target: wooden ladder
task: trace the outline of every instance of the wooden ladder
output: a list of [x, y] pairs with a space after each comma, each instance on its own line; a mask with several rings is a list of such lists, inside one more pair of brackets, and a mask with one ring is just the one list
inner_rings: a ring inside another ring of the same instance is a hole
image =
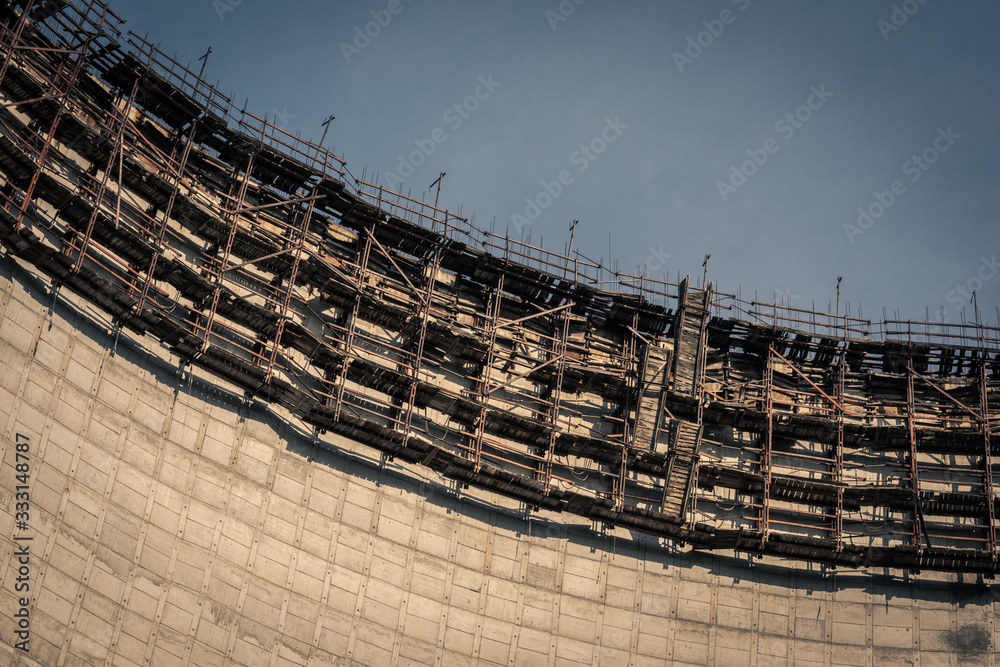
[[688, 287], [688, 278], [681, 282], [680, 309], [675, 331], [675, 350], [676, 348], [674, 391], [692, 397], [697, 389], [697, 373], [704, 354], [702, 342], [708, 308], [708, 297], [710, 291]]
[[700, 425], [683, 420], [678, 423], [670, 449], [662, 507], [662, 513], [683, 517], [685, 514], [697, 458], [703, 429]]

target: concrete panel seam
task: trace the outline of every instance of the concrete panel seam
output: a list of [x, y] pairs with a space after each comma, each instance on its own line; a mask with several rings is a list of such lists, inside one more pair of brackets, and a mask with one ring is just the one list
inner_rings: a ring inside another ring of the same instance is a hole
[[597, 613], [592, 664], [592, 667], [598, 667], [599, 663], [603, 638], [603, 629], [608, 578], [608, 572], [610, 565], [610, 553], [606, 550], [602, 550], [601, 555], [601, 566], [599, 576], [599, 607]]
[[[450, 539], [449, 552], [440, 625], [437, 643], [438, 648], [435, 659], [435, 666], [441, 666], [445, 647], [445, 637], [447, 629], [447, 617], [450, 606], [456, 566], [456, 556], [459, 530], [456, 523]], [[473, 660], [478, 661], [481, 639], [473, 647]]]
[[[519, 551], [520, 555], [519, 570], [518, 574], [520, 583], [516, 605], [513, 632], [508, 654], [508, 666], [515, 663], [524, 610], [525, 589], [527, 585], [527, 574], [530, 562], [530, 547]], [[478, 612], [480, 618], [477, 624], [475, 640], [477, 644], [482, 641], [483, 631], [483, 625], [486, 621], [485, 614], [488, 597], [488, 576], [480, 596], [480, 604]], [[486, 561], [488, 570], [492, 555], [492, 532], [489, 542], [489, 553]]]
[[[633, 616], [630, 640], [629, 659], [629, 667], [635, 667], [638, 657], [638, 646], [642, 601], [642, 593], [644, 585], [645, 557], [645, 546], [643, 543], [640, 553], [640, 558], [636, 559], [636, 579], [634, 595], [634, 602], [632, 612]], [[672, 599], [676, 599], [676, 585], [674, 592]], [[671, 660], [669, 652], [666, 657], [667, 661]]]
[[[371, 522], [369, 526], [369, 535], [362, 575], [361, 583], [357, 597], [354, 612], [356, 617], [360, 618], [364, 604], [365, 596], [370, 580], [372, 563], [376, 538], [374, 532], [379, 518], [382, 495], [381, 484], [379, 486], [375, 498]], [[353, 624], [348, 643], [347, 657], [352, 658], [356, 647], [358, 624]], [[380, 471], [380, 483], [382, 472]]]
[[394, 644], [392, 656], [392, 665], [398, 662], [405, 629], [405, 622], [408, 611], [410, 594], [409, 590], [412, 580], [414, 563], [423, 509], [424, 497], [420, 496], [417, 501], [413, 517], [404, 573], [404, 586], [396, 627], [396, 640]]
[[560, 617], [560, 611], [561, 599], [563, 595], [563, 580], [565, 572], [566, 555], [567, 547], [567, 538], [564, 536], [560, 538], [559, 544], [556, 574], [555, 594], [553, 598], [552, 618], [550, 651], [548, 664], [551, 667], [556, 664], [558, 629]]
[[[239, 625], [239, 617], [243, 615], [243, 611], [251, 582], [254, 577], [253, 571], [265, 522], [267, 517], [271, 495], [266, 493], [258, 513], [258, 517], [253, 534], [253, 539], [248, 562], [244, 575], [236, 610], [237, 618], [232, 627], [227, 645], [226, 657], [232, 660], [236, 644]], [[279, 456], [273, 451], [267, 478], [266, 488], [272, 488], [277, 469]]]
[[13, 438], [14, 429], [19, 411], [16, 407], [22, 403], [25, 390], [28, 383], [32, 362], [33, 352], [36, 348], [46, 317], [44, 313], [38, 316], [38, 322], [35, 328], [29, 348], [32, 352], [25, 356], [24, 370], [21, 377], [14, 403], [15, 409], [12, 410], [4, 431], [4, 443], [10, 442]]
[[[301, 552], [300, 548], [307, 510], [309, 497], [311, 491], [313, 474], [311, 468], [307, 475], [299, 505], [293, 547], [289, 560], [288, 574], [286, 579], [282, 602], [277, 629], [279, 638], [271, 655], [269, 667], [275, 667], [280, 653], [279, 648], [281, 641], [280, 637], [284, 636], [284, 632], [293, 585], [294, 578], [297, 572], [298, 559]], [[284, 454], [279, 454], [276, 459], [290, 455]]]
[[[191, 661], [196, 640], [198, 628], [205, 611], [205, 604], [208, 600], [213, 570], [220, 557], [218, 551], [224, 528], [233, 481], [235, 474], [232, 463], [227, 469], [223, 504], [219, 511], [219, 517], [213, 530], [213, 535], [205, 570], [198, 596], [197, 607], [194, 611], [182, 660], [182, 667], [188, 667]], [[241, 441], [245, 427], [245, 422], [241, 422], [237, 428], [234, 440], [234, 450]]]
[[349, 482], [346, 476], [341, 478], [341, 488], [337, 503], [326, 562], [327, 564], [315, 627], [310, 649], [310, 663], [314, 660], [321, 640], [329, 599], [330, 590], [333, 583], [333, 565], [336, 556], [340, 533], [342, 524], [340, 520], [343, 514], [346, 502], [347, 490]]

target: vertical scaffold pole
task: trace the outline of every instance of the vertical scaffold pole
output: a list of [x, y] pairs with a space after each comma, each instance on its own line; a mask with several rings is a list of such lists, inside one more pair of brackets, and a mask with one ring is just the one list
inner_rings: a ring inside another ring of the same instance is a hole
[[[181, 157], [174, 177], [170, 195], [160, 223], [155, 227], [154, 242], [154, 252], [146, 272], [146, 277], [134, 311], [141, 316], [159, 259], [162, 254], [162, 244], [176, 201], [199, 125], [200, 116], [193, 116], [191, 122], [191, 126], [185, 141]], [[206, 105], [206, 109], [210, 107], [215, 87], [209, 87]], [[202, 73], [207, 64], [208, 56], [211, 52], [210, 47], [203, 57]], [[147, 68], [151, 67], [153, 48], [149, 47], [149, 60], [147, 64]]]
[[564, 310], [559, 313], [562, 319], [562, 327], [558, 345], [553, 351], [557, 359], [556, 364], [557, 368], [555, 381], [551, 396], [552, 402], [551, 413], [551, 421], [552, 429], [550, 433], [545, 463], [544, 475], [545, 495], [549, 494], [550, 490], [555, 451], [558, 434], [558, 422], [560, 411], [561, 394], [565, 368], [569, 329], [571, 320], [571, 311]]
[[[235, 202], [228, 218], [229, 232], [223, 254], [218, 267], [211, 271], [215, 280], [211, 302], [205, 326], [204, 337], [201, 348], [202, 352], [206, 351], [210, 344], [211, 333], [225, 279], [225, 274], [227, 269], [241, 214], [253, 169], [256, 152], [249, 154], [247, 163]], [[263, 129], [260, 146], [263, 147]]]
[[485, 432], [485, 422], [487, 409], [490, 399], [489, 386], [492, 369], [495, 358], [495, 348], [504, 284], [505, 273], [501, 271], [497, 280], [496, 290], [487, 307], [487, 314], [489, 329], [489, 334], [487, 342], [487, 357], [477, 380], [480, 405], [479, 413], [476, 420], [472, 456], [474, 471], [478, 473], [481, 467], [483, 439]]
[[773, 342], [768, 345], [768, 354], [765, 360], [764, 371], [764, 382], [766, 425], [765, 439], [761, 459], [762, 474], [764, 481], [761, 512], [761, 544], [765, 543], [768, 537], [769, 525], [770, 491], [772, 472], [771, 456], [773, 444], [773, 374], [774, 352]]
[[[119, 167], [118, 200], [120, 206], [120, 195], [122, 187], [121, 180], [121, 163], [123, 159], [123, 142], [125, 129], [128, 124], [128, 118], [139, 84], [139, 78], [136, 78], [124, 108], [120, 110], [119, 124], [115, 134], [114, 148], [103, 171], [103, 173], [95, 199], [94, 208], [89, 218], [76, 262], [74, 266], [74, 271], [79, 271], [84, 262], [97, 218], [100, 212], [116, 153], [119, 160]], [[116, 229], [118, 224], [118, 219], [116, 213], [115, 224]]]
[[91, 43], [103, 30], [107, 9], [105, 5], [99, 24], [94, 31], [85, 38], [77, 51], [77, 58], [71, 71], [65, 82], [65, 91], [57, 91], [60, 102], [51, 122], [39, 155], [37, 166], [33, 171], [31, 180], [24, 194], [17, 221], [15, 231], [20, 229], [34, 194], [34, 190], [44, 169], [48, 155], [58, 127], [67, 107], [68, 101], [87, 57]]
[[29, 0], [26, 3], [19, 16], [11, 38], [9, 42], [10, 46], [4, 58], [3, 64], [0, 67], [0, 84], [4, 79], [14, 52], [17, 47], [22, 32], [27, 22], [29, 15], [35, 0]]
[[[416, 343], [416, 353], [410, 372], [412, 380], [407, 401], [407, 407], [403, 431], [405, 443], [409, 436], [411, 427], [413, 410], [423, 362], [423, 358], [433, 293], [438, 271], [440, 266], [442, 251], [442, 247], [438, 246], [428, 272], [426, 289], [421, 306], [421, 324]], [[443, 233], [447, 234], [447, 225]]]
[[997, 562], [995, 514], [995, 504], [993, 482], [993, 460], [991, 440], [988, 383], [986, 372], [986, 366], [987, 356], [983, 331], [978, 308], [978, 299], [974, 290], [973, 295], [975, 311], [980, 364], [979, 365], [980, 411], [984, 443], [983, 468], [983, 483], [987, 509], [986, 517], [987, 521], [987, 547], [993, 562]]
[[843, 457], [844, 441], [845, 399], [846, 352], [842, 348], [837, 368], [836, 394], [837, 404], [837, 439], [835, 444], [834, 461], [834, 480], [837, 486], [834, 530], [837, 552], [841, 551], [843, 546], [843, 499], [844, 495], [843, 480]]
[[993, 483], [993, 461], [990, 427], [990, 418], [985, 358], [983, 358], [980, 368], [980, 396], [983, 434], [984, 440], [984, 491], [987, 507], [987, 545], [993, 561], [997, 561], [996, 536], [995, 497]]
[[[358, 292], [355, 297], [349, 315], [348, 332], [345, 344], [345, 362], [340, 375], [334, 417], [334, 422], [339, 420], [343, 405], [343, 399], [346, 388], [346, 380], [350, 365], [350, 357], [352, 353], [361, 301], [367, 282], [368, 266], [370, 258], [374, 231], [374, 222], [370, 222], [363, 235], [364, 241], [360, 237], [356, 240], [361, 243], [357, 277]], [[381, 211], [382, 190], [380, 187], [379, 210]]]
[[[623, 427], [621, 445], [621, 463], [613, 492], [613, 499], [614, 507], [619, 511], [625, 504], [625, 491], [627, 480], [628, 449], [635, 426], [630, 429], [628, 416], [633, 409], [632, 401], [633, 391], [628, 391], [622, 405]], [[641, 390], [641, 383], [639, 379], [641, 372], [640, 365], [636, 353], [636, 336], [634, 332], [638, 330], [638, 310], [633, 312], [631, 326], [627, 328], [623, 345], [623, 352], [622, 367], [626, 374], [626, 378], [636, 378], [635, 388], [636, 402], [636, 414], [638, 417], [638, 403]]]
[[[293, 230], [294, 236], [290, 235], [289, 242], [294, 244], [295, 250], [293, 264], [282, 297], [278, 325], [269, 359], [264, 383], [268, 384], [271, 380], [287, 318], [287, 312], [291, 301], [305, 243], [316, 200], [312, 198], [308, 204], [307, 209], [302, 215], [302, 221], [298, 228]], [[316, 188], [313, 188], [310, 196], [316, 195]]]
[[915, 428], [915, 407], [912, 359], [908, 357], [906, 368], [907, 392], [907, 421], [909, 441], [909, 457], [911, 489], [913, 509], [912, 532], [912, 544], [919, 547], [921, 534], [924, 530], [919, 495], [919, 478]]

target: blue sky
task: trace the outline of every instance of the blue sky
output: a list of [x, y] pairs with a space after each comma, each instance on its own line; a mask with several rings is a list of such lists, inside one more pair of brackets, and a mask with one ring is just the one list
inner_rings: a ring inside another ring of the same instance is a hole
[[1000, 4], [986, 1], [905, 0], [640, 2], [397, 0], [354, 2], [212, 0], [112, 0], [112, 9], [182, 62], [193, 62], [212, 45], [206, 76], [258, 115], [278, 113], [287, 129], [318, 140], [323, 118], [336, 115], [327, 142], [358, 177], [364, 169], [406, 178], [400, 189], [425, 190], [442, 170], [446, 173], [441, 205], [476, 217], [476, 225], [527, 234], [554, 251], [566, 247], [569, 220], [580, 219], [573, 247], [595, 260], [612, 254], [621, 269], [658, 277], [701, 273], [702, 257], [710, 253], [709, 276], [721, 290], [825, 310], [835, 297], [836, 276], [844, 276], [841, 299], [866, 316], [924, 319], [926, 310], [948, 322], [960, 322], [967, 291], [975, 288], [987, 322], [995, 325], [1000, 293], [1000, 187], [1000, 36]]

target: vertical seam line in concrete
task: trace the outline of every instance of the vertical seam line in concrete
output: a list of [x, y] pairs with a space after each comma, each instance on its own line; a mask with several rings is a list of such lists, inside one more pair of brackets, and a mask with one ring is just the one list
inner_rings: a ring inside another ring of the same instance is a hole
[[[71, 462], [58, 512], [53, 521], [51, 539], [47, 541], [37, 579], [36, 587], [40, 590], [43, 585], [44, 575], [47, 570], [45, 566], [49, 561], [57, 539], [66, 512], [80, 459], [86, 444], [94, 409], [97, 402], [97, 396], [103, 372], [104, 364], [109, 354], [109, 348], [104, 348], [102, 352], [102, 360], [98, 371], [95, 375], [89, 395], [82, 428]], [[85, 589], [84, 582], [78, 582], [77, 598], [73, 601], [74, 605], [56, 664], [61, 667], [66, 661], [70, 642], [73, 636], [72, 632]], [[91, 553], [88, 559], [88, 564], [92, 559], [95, 548], [91, 548]]]
[[554, 666], [557, 662], [558, 644], [558, 631], [560, 616], [561, 601], [563, 594], [563, 580], [565, 573], [565, 567], [568, 538], [568, 530], [565, 526], [559, 542], [556, 578], [556, 587], [552, 610], [550, 652], [548, 662], [550, 667]]
[[278, 659], [288, 612], [294, 579], [297, 572], [298, 559], [301, 552], [301, 543], [309, 497], [311, 491], [313, 474], [311, 467], [307, 472], [302, 494], [298, 506], [298, 514], [289, 563], [288, 573], [283, 594], [282, 605], [279, 615], [276, 644], [272, 652], [269, 667], [275, 667]]
[[[672, 591], [666, 631], [667, 647], [667, 657], [668, 661], [673, 661], [676, 636], [676, 631], [678, 622], [679, 608], [682, 601], [680, 595], [680, 568], [675, 568], [672, 584]], [[646, 554], [643, 554], [644, 560]]]
[[405, 625], [412, 582], [412, 578], [416, 549], [423, 509], [424, 495], [420, 493], [415, 507], [410, 536], [408, 542], [408, 548], [404, 572], [402, 596], [397, 622], [391, 664], [397, 664], [404, 635]]
[[[147, 496], [135, 549], [132, 560], [133, 566], [126, 580], [121, 605], [115, 622], [115, 626], [112, 634], [112, 646], [117, 650], [123, 630], [124, 620], [128, 611], [127, 603], [131, 596], [136, 579], [141, 571], [138, 565], [144, 544], [155, 497], [155, 492], [158, 485], [157, 478], [162, 465], [165, 446], [165, 438], [171, 422], [178, 393], [176, 389], [164, 419], [164, 423], [159, 436], [159, 444], [151, 478], [153, 482]], [[113, 656], [109, 655], [105, 666], [109, 665]]]
[[279, 452], [275, 449], [272, 453], [271, 461], [263, 494], [264, 499], [258, 513], [258, 519], [254, 530], [252, 543], [237, 605], [236, 614], [227, 644], [226, 658], [232, 663], [239, 627], [239, 621], [242, 616], [251, 581], [254, 577], [253, 570], [257, 555], [264, 524], [268, 515], [271, 495], [274, 479], [276, 474], [279, 456]]
[[[642, 594], [644, 582], [645, 556], [645, 545], [642, 545], [638, 558], [636, 558], [636, 577], [632, 611], [633, 615], [632, 627], [630, 635], [629, 662], [630, 667], [635, 667], [638, 657], [638, 639], [640, 628], [641, 614]], [[673, 592], [672, 599], [676, 597], [676, 591]], [[669, 653], [666, 660], [670, 661]]]
[[[713, 567], [711, 575], [710, 612], [710, 616], [708, 630], [708, 642], [707, 655], [709, 664], [716, 664], [716, 644], [718, 640], [718, 606], [719, 578], [717, 572], [717, 567]], [[718, 557], [713, 557], [714, 564], [718, 564]]]
[[[447, 628], [447, 621], [448, 613], [451, 603], [451, 593], [453, 585], [456, 566], [456, 556], [458, 537], [458, 527], [453, 529], [449, 547], [449, 556], [446, 574], [441, 618], [438, 636], [435, 665], [442, 665], [445, 648], [445, 639]], [[478, 661], [479, 644], [473, 644], [473, 660]]]
[[760, 582], [759, 584], [760, 573], [759, 568], [754, 567], [752, 571], [752, 586], [751, 615], [751, 654], [750, 658], [752, 667], [756, 667], [760, 663], [759, 646], [760, 592]]
[[[54, 416], [54, 410], [50, 410], [35, 452], [31, 454], [36, 461], [44, 461], [44, 449]], [[62, 373], [57, 378], [52, 400], [54, 405], [61, 390], [63, 376], [72, 352], [74, 342], [71, 337], [61, 364]], [[16, 422], [15, 416], [17, 413], [16, 400], [11, 413], [12, 429], [9, 434], [0, 441], [0, 461], [5, 460], [8, 444], [14, 440], [15, 433], [13, 427]], [[56, 523], [53, 515], [51, 522], [49, 537], [43, 547], [43, 553], [49, 542], [55, 539], [56, 533]], [[6, 578], [9, 568], [3, 568], [0, 578], [0, 590], [5, 590]], [[14, 541], [12, 536], [10, 543], [10, 548], [5, 550], [4, 557], [4, 562], [9, 561], [13, 548]], [[25, 359], [25, 368], [22, 374], [22, 384], [28, 375], [30, 366], [33, 362]], [[41, 571], [36, 574], [35, 591], [40, 590], [41, 583], [40, 577]], [[34, 488], [36, 476], [30, 479], [29, 497]], [[2, 314], [5, 303], [0, 305], [0, 322], [2, 322]], [[37, 601], [37, 592], [30, 597], [32, 602]], [[36, 505], [36, 519], [40, 521], [40, 516]], [[9, 293], [5, 292], [3, 296], [9, 297]]]
[[[358, 625], [364, 621], [362, 614], [367, 588], [371, 578], [371, 567], [374, 556], [376, 537], [374, 532], [379, 519], [382, 496], [381, 486], [379, 485], [376, 492], [371, 521], [369, 525], [369, 537], [360, 585], [355, 604], [354, 617], [348, 642], [347, 657], [353, 659], [354, 650], [356, 646]], [[380, 471], [378, 482], [382, 482], [382, 472]]]
[[[79, 591], [72, 610], [69, 623], [57, 663], [57, 667], [62, 667], [68, 658], [69, 648], [76, 633], [76, 624], [81, 613], [84, 597], [90, 589], [89, 582], [93, 569], [107, 512], [108, 503], [114, 484], [117, 466], [129, 426], [127, 424], [118, 437], [111, 471], [107, 478], [93, 535], [87, 536], [91, 546], [83, 573]], [[81, 438], [71, 468], [71, 474], [75, 477], [77, 467], [87, 442], [85, 438]], [[101, 371], [94, 384], [93, 407], [98, 402], [97, 395], [103, 374], [104, 365], [107, 360], [107, 350], [101, 365]], [[94, 418], [92, 409], [89, 419]], [[90, 420], [87, 423], [89, 431]]]
[[[185, 648], [185, 653], [182, 659], [182, 667], [188, 667], [197, 639], [197, 631], [205, 611], [205, 604], [209, 602], [208, 596], [210, 588], [213, 570], [220, 557], [218, 553], [232, 492], [232, 488], [235, 476], [234, 468], [237, 453], [245, 435], [246, 422], [244, 418], [238, 424], [234, 434], [233, 445], [226, 470], [226, 479], [223, 495], [222, 505], [219, 511], [219, 517], [213, 530], [212, 540], [208, 552], [206, 566], [198, 598], [198, 604], [193, 616]], [[222, 658], [226, 659], [220, 649], [217, 654]]]
[[39, 316], [39, 320], [32, 337], [32, 340], [29, 346], [29, 351], [24, 352], [24, 370], [21, 377], [17, 393], [13, 403], [13, 407], [4, 432], [3, 450], [0, 454], [5, 454], [6, 445], [12, 438], [14, 427], [17, 421], [17, 416], [21, 410], [17, 408], [23, 404], [23, 397], [27, 384], [31, 368], [34, 362], [34, 355], [43, 326], [47, 318], [44, 313]]
[[[824, 667], [830, 667], [832, 662], [832, 652], [834, 645], [832, 637], [833, 625], [833, 607], [835, 603], [835, 577], [833, 577], [831, 586], [831, 578], [826, 578], [823, 594], [825, 613], [825, 639], [826, 649], [824, 652]], [[757, 582], [755, 576], [755, 601], [757, 597]], [[756, 644], [756, 632], [754, 643]]]
[[[160, 634], [163, 611], [166, 605], [173, 582], [172, 578], [183, 539], [194, 484], [197, 477], [199, 458], [196, 453], [191, 451], [190, 456], [191, 463], [184, 491], [184, 500], [178, 522], [177, 533], [174, 537], [171, 552], [166, 571], [160, 586], [160, 596], [158, 601], [153, 630], [147, 645], [144, 660], [144, 664], [150, 664], [157, 640]], [[210, 415], [211, 406], [206, 406], [202, 416], [202, 421], [199, 431], [199, 441], [195, 443], [195, 451], [199, 448], [200, 437], [204, 435]]]
[[606, 605], [606, 599], [609, 569], [610, 565], [610, 552], [606, 549], [601, 549], [601, 564], [599, 574], [599, 595], [597, 613], [595, 624], [595, 635], [593, 648], [592, 667], [598, 667], [600, 659], [601, 647], [603, 640], [603, 632], [604, 612]]
[[339, 537], [342, 524], [341, 520], [346, 502], [347, 491], [349, 482], [346, 473], [341, 478], [341, 488], [332, 524], [325, 576], [315, 624], [314, 635], [311, 643], [309, 663], [315, 662], [321, 639], [328, 607], [330, 589], [333, 584], [333, 567], [339, 542]]
[[[520, 551], [521, 557], [519, 564], [519, 582], [517, 598], [515, 606], [515, 615], [508, 655], [508, 665], [515, 664], [516, 657], [523, 617], [525, 592], [527, 587], [527, 572], [530, 565], [530, 554], [532, 545], [529, 540], [528, 546]], [[484, 575], [483, 588], [480, 595], [476, 634], [474, 641], [481, 643], [485, 618], [485, 611], [488, 598], [489, 579], [487, 571]], [[492, 539], [489, 546], [492, 553]], [[530, 518], [528, 524], [530, 530]]]
[[796, 610], [796, 603], [799, 587], [798, 589], [797, 573], [793, 570], [790, 576], [792, 585], [788, 599], [788, 610], [786, 632], [788, 646], [787, 665], [795, 665], [795, 643], [794, 639], [795, 635], [795, 628], [797, 611]]

